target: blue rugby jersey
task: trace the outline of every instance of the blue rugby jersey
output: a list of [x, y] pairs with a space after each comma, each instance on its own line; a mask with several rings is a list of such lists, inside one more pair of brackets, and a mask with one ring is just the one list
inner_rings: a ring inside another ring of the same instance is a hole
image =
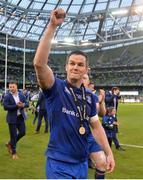
[[[93, 133], [89, 133], [88, 138], [88, 144], [89, 150], [89, 154], [94, 152], [98, 152], [102, 150], [101, 146], [98, 144], [92, 134]], [[92, 92], [94, 94], [95, 102], [95, 103], [99, 103], [99, 101], [98, 97], [96, 93]]]
[[116, 120], [116, 116], [110, 115], [105, 115], [102, 119], [102, 125], [104, 129], [107, 136], [107, 137], [112, 138], [113, 138], [113, 137], [116, 132], [116, 131], [115, 127], [114, 122], [118, 121]]
[[[47, 90], [43, 90], [47, 100], [46, 101], [46, 106], [48, 114], [48, 119], [50, 123], [50, 131], [51, 131], [49, 143], [46, 152], [47, 157], [49, 157], [58, 160], [67, 162], [78, 163], [82, 161], [85, 161], [88, 157], [88, 142], [87, 137], [89, 133], [91, 133], [88, 120], [83, 120], [83, 124], [86, 130], [86, 132], [84, 135], [80, 135], [79, 130], [80, 126], [80, 122], [76, 105], [75, 104], [73, 97], [70, 92], [68, 88], [67, 82], [56, 78], [54, 84], [52, 88]], [[87, 112], [88, 117], [92, 117], [96, 115], [96, 102], [95, 97], [90, 91], [86, 90]], [[79, 88], [74, 87], [73, 89], [77, 96], [81, 104], [81, 98], [82, 100], [81, 93], [81, 89]]]

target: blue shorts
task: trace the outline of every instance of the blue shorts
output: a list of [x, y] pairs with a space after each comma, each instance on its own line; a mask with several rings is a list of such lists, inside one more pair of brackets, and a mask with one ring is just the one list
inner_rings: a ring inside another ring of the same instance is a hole
[[93, 152], [97, 152], [102, 151], [102, 149], [99, 144], [98, 145], [95, 139], [91, 133], [88, 137], [88, 148], [89, 154]]
[[46, 162], [46, 175], [47, 179], [87, 179], [88, 173], [88, 163], [87, 161], [75, 164], [74, 163], [70, 163], [61, 161], [53, 160], [55, 159], [48, 158]]

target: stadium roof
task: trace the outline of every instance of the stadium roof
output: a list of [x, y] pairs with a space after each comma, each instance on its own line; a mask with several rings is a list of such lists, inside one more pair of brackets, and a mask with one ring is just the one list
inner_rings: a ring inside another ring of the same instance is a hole
[[[66, 11], [67, 15], [64, 22], [57, 30], [55, 34], [55, 38], [53, 44], [53, 48], [56, 50], [72, 50], [78, 47], [81, 49], [93, 49], [104, 48], [112, 46], [119, 46], [120, 44], [137, 43], [143, 40], [143, 0], [0, 0], [0, 42], [5, 42], [3, 34], [9, 34], [12, 42], [17, 40], [17, 38], [27, 39], [32, 45], [26, 48], [36, 48], [37, 43], [41, 38], [46, 27], [48, 23], [51, 10], [60, 7]], [[22, 46], [17, 42], [13, 43], [21, 48]]]

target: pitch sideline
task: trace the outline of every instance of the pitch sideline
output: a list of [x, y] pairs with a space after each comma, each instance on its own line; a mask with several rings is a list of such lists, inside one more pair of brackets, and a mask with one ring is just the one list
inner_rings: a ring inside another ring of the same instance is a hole
[[138, 148], [143, 149], [143, 146], [136, 145], [128, 144], [121, 144], [121, 145], [129, 147]]

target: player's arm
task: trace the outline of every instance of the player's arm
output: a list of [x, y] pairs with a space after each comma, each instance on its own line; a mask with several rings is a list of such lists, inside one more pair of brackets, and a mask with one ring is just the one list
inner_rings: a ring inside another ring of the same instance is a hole
[[99, 103], [99, 110], [98, 115], [101, 117], [103, 117], [106, 113], [105, 103]]
[[99, 90], [98, 102], [96, 102], [96, 109], [97, 111], [99, 116], [102, 117], [106, 114], [105, 101], [105, 91], [102, 89]]
[[29, 103], [25, 96], [23, 96], [23, 100], [22, 105], [23, 103], [23, 108], [28, 108], [29, 107]]
[[114, 170], [115, 164], [115, 163], [112, 151], [109, 145], [105, 132], [97, 116], [93, 116], [95, 117], [90, 118], [90, 124], [92, 128], [92, 131], [93, 135], [95, 138], [98, 144], [100, 144], [107, 157], [107, 170], [108, 172], [112, 172]]
[[98, 114], [101, 118], [102, 117], [106, 114], [105, 101], [105, 91], [102, 89], [100, 89], [99, 92], [99, 97], [98, 95], [99, 101], [99, 110]]
[[49, 54], [51, 47], [51, 43], [52, 39], [54, 36], [55, 31], [58, 25], [59, 26], [64, 20], [65, 14], [64, 10], [60, 8], [60, 9], [53, 10], [50, 17], [50, 21], [45, 31], [43, 38], [41, 39], [36, 52], [34, 60], [34, 65], [36, 72], [37, 79], [39, 84], [42, 89], [46, 89], [51, 88], [54, 83], [54, 77], [53, 73], [51, 69], [48, 65], [48, 60]]

